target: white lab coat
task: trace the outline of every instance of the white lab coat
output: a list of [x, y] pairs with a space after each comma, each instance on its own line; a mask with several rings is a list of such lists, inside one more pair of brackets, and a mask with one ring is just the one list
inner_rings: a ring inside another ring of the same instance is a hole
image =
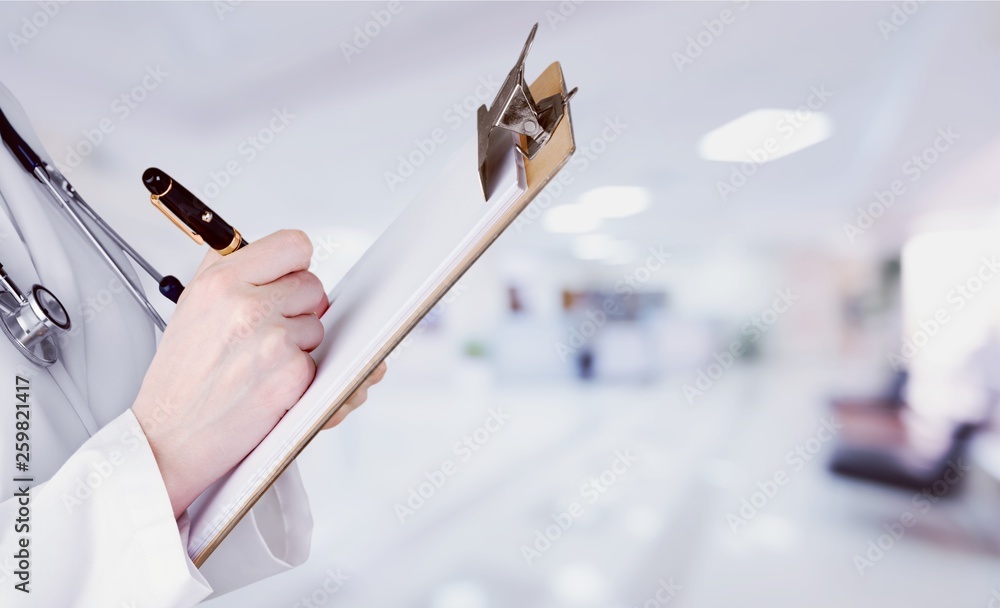
[[[71, 315], [72, 331], [62, 343], [60, 361], [47, 369], [29, 363], [4, 336], [0, 338], [0, 424], [0, 606], [141, 608], [194, 606], [214, 592], [222, 593], [303, 563], [308, 555], [312, 526], [308, 503], [297, 469], [292, 465], [199, 571], [186, 555], [187, 517], [176, 521], [150, 447], [130, 408], [156, 347], [153, 324], [61, 211], [56, 209], [39, 182], [29, 176], [4, 147], [0, 149], [0, 262], [22, 291], [39, 282], [58, 297]], [[14, 470], [15, 379], [17, 375], [30, 380], [30, 471], [23, 473]], [[22, 135], [39, 154], [45, 154], [12, 94], [0, 84], [0, 107]], [[16, 493], [26, 484], [11, 481], [19, 475], [31, 476], [29, 534], [14, 531], [20, 507]], [[29, 537], [30, 594], [17, 591], [19, 539]], [[123, 253], [118, 262], [131, 271]], [[99, 211], [104, 205], [90, 201]]]

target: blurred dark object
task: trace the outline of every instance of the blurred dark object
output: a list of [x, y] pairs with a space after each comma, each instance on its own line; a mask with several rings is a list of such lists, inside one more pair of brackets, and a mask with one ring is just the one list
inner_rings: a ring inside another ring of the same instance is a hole
[[908, 373], [905, 369], [894, 372], [886, 392], [882, 396], [874, 397], [854, 397], [834, 399], [831, 404], [835, 411], [847, 413], [852, 412], [862, 413], [873, 410], [896, 411], [906, 407], [904, 399], [904, 393], [908, 378]]
[[524, 311], [524, 306], [517, 287], [513, 286], [508, 286], [507, 292], [508, 294], [508, 307], [511, 313], [518, 314]]
[[834, 399], [830, 403], [836, 419], [843, 427], [830, 462], [830, 469], [838, 474], [910, 489], [925, 489], [940, 481], [949, 469], [953, 469], [964, 454], [969, 440], [977, 428], [976, 424], [954, 422], [942, 419], [932, 420], [921, 418], [907, 406], [903, 396], [908, 377], [904, 370], [894, 375], [885, 394], [879, 397], [858, 397]]
[[578, 364], [578, 375], [580, 379], [589, 380], [593, 378], [594, 374], [594, 353], [589, 349], [585, 348], [581, 350], [577, 360]]

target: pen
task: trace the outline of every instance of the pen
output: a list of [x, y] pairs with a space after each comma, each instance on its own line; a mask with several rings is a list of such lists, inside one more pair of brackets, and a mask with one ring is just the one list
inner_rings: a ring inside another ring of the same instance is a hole
[[142, 175], [143, 183], [151, 193], [150, 201], [179, 228], [199, 244], [206, 243], [222, 255], [228, 255], [250, 243], [241, 234], [182, 185], [157, 168], [148, 168]]

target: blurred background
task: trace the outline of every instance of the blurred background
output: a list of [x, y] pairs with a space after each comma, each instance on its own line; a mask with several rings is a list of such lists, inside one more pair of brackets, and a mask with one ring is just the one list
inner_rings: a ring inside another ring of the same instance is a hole
[[146, 166], [160, 166], [200, 195], [252, 240], [283, 226], [306, 229], [317, 246], [313, 269], [330, 287], [474, 132], [476, 107], [491, 102], [535, 21], [541, 25], [526, 66], [529, 81], [556, 59], [579, 92], [571, 104], [578, 149], [573, 161], [390, 358], [390, 373], [346, 423], [316, 439], [299, 459], [313, 505], [315, 532], [309, 563], [210, 602], [205, 606], [407, 606], [432, 608], [730, 606], [1000, 606], [1000, 6], [994, 3], [266, 3], [223, 1], [198, 3], [17, 3], [0, 4], [2, 80], [22, 102], [51, 155], [86, 198], [156, 266], [187, 281], [203, 254], [152, 208], [139, 178]]

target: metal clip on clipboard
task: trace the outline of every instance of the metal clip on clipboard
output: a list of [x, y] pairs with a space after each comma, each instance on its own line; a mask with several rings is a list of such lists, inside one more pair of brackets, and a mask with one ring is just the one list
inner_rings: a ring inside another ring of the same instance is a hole
[[524, 62], [538, 28], [537, 22], [530, 33], [516, 64], [503, 83], [495, 99], [488, 109], [485, 104], [479, 107], [477, 116], [478, 128], [478, 157], [480, 178], [485, 198], [490, 198], [487, 189], [487, 160], [490, 138], [495, 129], [500, 128], [525, 136], [526, 146], [516, 145], [517, 150], [528, 159], [534, 159], [541, 148], [546, 144], [565, 114], [566, 104], [577, 91], [577, 87], [565, 95], [558, 93], [535, 101], [524, 79]]

